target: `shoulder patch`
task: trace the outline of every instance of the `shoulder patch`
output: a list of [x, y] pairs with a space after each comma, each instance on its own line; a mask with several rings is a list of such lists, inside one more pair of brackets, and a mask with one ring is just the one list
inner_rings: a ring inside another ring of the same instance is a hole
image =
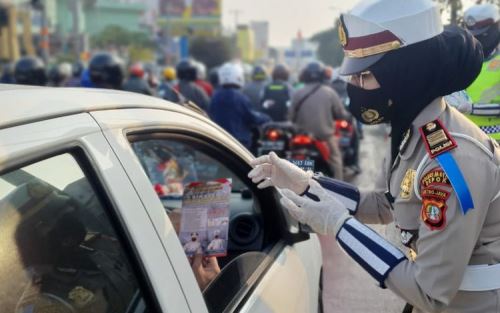
[[439, 119], [437, 119], [422, 126], [419, 130], [425, 145], [427, 151], [430, 157], [434, 158], [441, 154], [445, 152], [453, 149], [457, 147], [457, 145], [455, 141], [450, 135]]
[[440, 167], [437, 167], [432, 169], [423, 175], [420, 181], [420, 185], [421, 189], [429, 188], [431, 186], [450, 186], [451, 188], [451, 184], [446, 174]]
[[440, 230], [444, 228], [446, 224], [446, 213], [447, 207], [446, 200], [438, 197], [432, 197], [428, 196], [430, 197], [423, 198], [422, 202], [421, 217], [422, 221], [432, 230]]

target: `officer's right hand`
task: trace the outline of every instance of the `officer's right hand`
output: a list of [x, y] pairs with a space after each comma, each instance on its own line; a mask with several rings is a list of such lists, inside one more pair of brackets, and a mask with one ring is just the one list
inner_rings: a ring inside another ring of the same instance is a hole
[[302, 194], [307, 188], [313, 173], [304, 171], [289, 161], [279, 158], [273, 151], [270, 154], [262, 156], [253, 160], [250, 164], [255, 168], [249, 172], [248, 177], [251, 178], [254, 183], [259, 183], [257, 187], [261, 189], [271, 186], [284, 189], [288, 189], [298, 194]]

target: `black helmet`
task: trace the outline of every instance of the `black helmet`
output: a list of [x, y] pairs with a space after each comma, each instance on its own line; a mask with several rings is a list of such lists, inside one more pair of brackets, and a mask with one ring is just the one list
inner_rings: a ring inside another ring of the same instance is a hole
[[219, 85], [219, 75], [218, 73], [219, 67], [213, 67], [209, 72], [209, 81], [211, 85], [215, 88], [217, 88]]
[[325, 67], [321, 62], [313, 61], [308, 64], [304, 69], [302, 73], [302, 80], [306, 83], [323, 82], [325, 78]]
[[197, 70], [195, 62], [191, 59], [184, 59], [179, 62], [176, 67], [177, 76], [179, 80], [195, 81], [197, 78]]
[[288, 81], [290, 73], [288, 68], [286, 65], [282, 64], [279, 64], [275, 66], [272, 73], [272, 79], [275, 81], [279, 80], [282, 81]]
[[84, 62], [78, 61], [74, 63], [72, 67], [72, 73], [73, 77], [75, 77], [80, 78], [82, 73], [85, 68]]
[[101, 88], [120, 89], [122, 85], [123, 80], [125, 76], [125, 71], [123, 63], [121, 59], [111, 54], [107, 53], [99, 53], [92, 57], [89, 66], [90, 79], [96, 87]]
[[252, 80], [255, 81], [263, 81], [267, 79], [267, 73], [264, 67], [259, 65], [255, 65], [252, 71]]
[[35, 85], [42, 86], [46, 85], [47, 81], [47, 76], [44, 64], [42, 60], [36, 57], [27, 56], [29, 57], [24, 57], [17, 61], [15, 67], [14, 74], [15, 80], [17, 84], [28, 85]]

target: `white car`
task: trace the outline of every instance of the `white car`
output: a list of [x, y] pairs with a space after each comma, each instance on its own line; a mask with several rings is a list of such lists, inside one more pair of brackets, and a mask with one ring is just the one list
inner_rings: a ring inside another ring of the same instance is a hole
[[[156, 312], [278, 312], [289, 313], [319, 312], [320, 300], [321, 253], [317, 236], [300, 231], [280, 207], [277, 191], [272, 188], [257, 190], [247, 176], [252, 155], [227, 133], [208, 119], [184, 107], [155, 98], [125, 92], [88, 89], [61, 89], [0, 85], [0, 278], [0, 312], [91, 312], [95, 313]], [[201, 292], [177, 235], [175, 214], [181, 208], [182, 186], [191, 181], [207, 181], [220, 178], [232, 178], [227, 256], [217, 258], [222, 272]]]

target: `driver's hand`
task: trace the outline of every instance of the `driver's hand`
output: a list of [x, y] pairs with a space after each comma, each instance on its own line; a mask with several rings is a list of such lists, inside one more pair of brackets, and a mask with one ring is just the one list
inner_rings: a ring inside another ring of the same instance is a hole
[[197, 254], [191, 258], [191, 266], [196, 279], [201, 290], [203, 291], [214, 278], [220, 273], [220, 269], [216, 257], [205, 257], [201, 254]]
[[306, 172], [287, 160], [279, 158], [273, 151], [267, 155], [262, 156], [253, 160], [250, 164], [255, 168], [249, 172], [248, 177], [251, 178], [254, 183], [259, 183], [257, 187], [262, 189], [271, 186], [284, 189], [288, 189], [298, 194], [302, 194], [308, 187], [310, 179], [314, 174], [311, 172]]

